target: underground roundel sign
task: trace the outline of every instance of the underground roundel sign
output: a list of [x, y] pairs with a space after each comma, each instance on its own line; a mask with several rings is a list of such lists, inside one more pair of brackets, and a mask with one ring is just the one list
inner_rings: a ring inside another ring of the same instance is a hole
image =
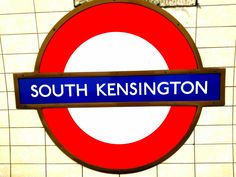
[[195, 45], [189, 35], [180, 23], [163, 10], [158, 7], [143, 1], [107, 0], [109, 1], [96, 1], [84, 4], [71, 11], [55, 25], [46, 38], [39, 52], [34, 73], [14, 73], [17, 107], [23, 109], [37, 109], [43, 124], [49, 135], [61, 150], [74, 160], [83, 165], [96, 170], [113, 173], [124, 173], [140, 171], [151, 167], [165, 160], [178, 150], [188, 138], [197, 122], [203, 106], [217, 106], [224, 105], [224, 84], [225, 70], [220, 68], [203, 68], [200, 57]]

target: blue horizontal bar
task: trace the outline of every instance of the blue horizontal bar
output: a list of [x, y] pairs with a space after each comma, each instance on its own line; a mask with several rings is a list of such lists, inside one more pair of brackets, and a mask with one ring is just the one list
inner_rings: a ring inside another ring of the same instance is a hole
[[19, 104], [59, 104], [102, 103], [118, 103], [122, 102], [126, 103], [133, 102], [131, 103], [150, 102], [181, 102], [186, 101], [190, 102], [195, 101], [219, 101], [221, 93], [221, 78], [220, 73], [199, 73], [195, 74], [178, 74], [156, 75], [112, 76], [89, 76], [85, 77], [81, 76], [65, 77], [52, 77], [18, 78], [19, 98]]

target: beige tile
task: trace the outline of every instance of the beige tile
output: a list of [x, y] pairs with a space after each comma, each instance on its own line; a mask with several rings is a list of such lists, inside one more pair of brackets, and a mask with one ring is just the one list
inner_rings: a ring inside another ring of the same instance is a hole
[[185, 27], [195, 27], [196, 21], [196, 7], [182, 7], [180, 8], [167, 8], [163, 10], [165, 10], [173, 16]]
[[12, 145], [44, 145], [44, 129], [42, 128], [11, 128], [11, 141]]
[[232, 126], [197, 126], [195, 129], [195, 140], [196, 144], [202, 144], [227, 143], [232, 143]]
[[68, 11], [73, 9], [74, 8], [73, 3], [73, 1], [64, 0], [60, 0], [60, 2], [59, 2], [56, 0], [49, 0], [51, 1], [45, 0], [34, 0], [35, 2], [36, 11], [38, 12], [51, 11]]
[[58, 164], [54, 165], [50, 164], [48, 165], [47, 166], [47, 177], [65, 177], [65, 175], [69, 177], [71, 177], [75, 176], [76, 173], [76, 177], [82, 177], [82, 166], [78, 164]]
[[155, 166], [151, 168], [140, 172], [128, 174], [120, 175], [120, 177], [145, 177], [143, 176], [152, 177], [156, 177], [157, 175], [157, 167]]
[[83, 177], [119, 177], [119, 175], [115, 174], [111, 174], [99, 172], [85, 167], [83, 167]]
[[232, 162], [232, 145], [230, 144], [228, 145], [197, 145], [195, 146], [196, 154], [196, 162], [199, 163], [205, 163], [222, 162]]
[[45, 177], [45, 165], [41, 165], [25, 164], [13, 164], [12, 167], [12, 177]]
[[200, 54], [201, 56], [202, 62], [204, 67], [232, 67], [234, 64], [234, 48], [205, 48], [203, 49], [199, 49]]
[[39, 13], [36, 15], [37, 17], [38, 32], [41, 33], [46, 33], [50, 31], [54, 26], [62, 17], [66, 15], [66, 12], [56, 12], [52, 13]]
[[0, 145], [9, 145], [9, 128], [0, 128]]
[[[225, 5], [227, 6], [204, 6], [198, 9], [198, 26], [235, 26], [236, 24], [236, 18], [231, 18], [236, 16], [236, 5], [230, 5], [232, 6]], [[218, 15], [217, 15], [217, 19], [215, 14], [220, 14]]]
[[[10, 163], [10, 150], [9, 146], [0, 146], [0, 163]], [[1, 171], [0, 173], [1, 175]]]
[[11, 162], [14, 163], [44, 163], [45, 161], [45, 147], [43, 146], [12, 146], [11, 149]]
[[4, 73], [4, 71], [3, 60], [2, 55], [0, 55], [0, 73]]
[[231, 125], [232, 123], [232, 107], [204, 107], [202, 110], [198, 123], [198, 125], [222, 125], [226, 124], [227, 125]]
[[0, 0], [0, 5], [1, 3], [0, 10], [0, 14], [9, 13], [21, 13], [32, 12], [34, 11], [33, 0], [22, 0], [18, 1], [14, 0]]
[[27, 72], [33, 72], [36, 60], [37, 55], [35, 54], [19, 54], [17, 55], [5, 55], [4, 58], [5, 65], [5, 69], [7, 73]]
[[10, 177], [10, 165], [0, 164], [0, 176], [3, 177]]
[[8, 101], [9, 109], [16, 109], [16, 104], [15, 93], [13, 92], [8, 92]]
[[198, 28], [197, 31], [197, 46], [200, 47], [223, 47], [228, 46], [232, 47], [235, 45], [236, 31], [236, 27], [223, 27], [215, 28], [211, 27], [213, 28]]
[[196, 177], [233, 177], [233, 165], [231, 164], [196, 164]]
[[70, 158], [56, 146], [48, 146], [46, 147], [47, 151], [46, 149], [47, 153], [47, 162], [50, 163], [77, 163], [75, 162]]
[[230, 106], [233, 104], [233, 88], [231, 87], [226, 87], [225, 92], [225, 105]]
[[194, 163], [194, 146], [192, 145], [184, 145], [176, 152], [168, 159], [163, 163]]
[[10, 121], [11, 127], [42, 127], [42, 123], [41, 123], [40, 119], [36, 110], [11, 110], [9, 111]]
[[158, 177], [194, 177], [194, 165], [192, 164], [160, 164], [158, 167]]
[[7, 109], [8, 108], [7, 97], [7, 93], [5, 92], [0, 92], [0, 101], [1, 99], [0, 104], [0, 110], [3, 109]]
[[13, 74], [7, 74], [5, 75], [6, 77], [7, 90], [9, 91], [14, 91], [15, 89], [14, 90], [14, 85]]
[[0, 91], [6, 91], [6, 87], [5, 76], [4, 74], [0, 74]]
[[198, 2], [200, 6], [203, 5], [211, 5], [226, 4], [236, 4], [236, 0], [227, 0], [225, 1], [221, 0], [198, 0]]
[[9, 126], [8, 121], [8, 111], [4, 110], [0, 110], [0, 127], [8, 127]]
[[38, 51], [38, 46], [37, 35], [35, 34], [26, 34], [22, 35], [3, 35], [1, 36], [2, 40], [3, 53], [6, 54], [23, 53], [37, 53]]
[[16, 14], [4, 15], [0, 15], [0, 34], [11, 34], [28, 33], [36, 33], [36, 25], [35, 20], [35, 16], [32, 12], [32, 14]]

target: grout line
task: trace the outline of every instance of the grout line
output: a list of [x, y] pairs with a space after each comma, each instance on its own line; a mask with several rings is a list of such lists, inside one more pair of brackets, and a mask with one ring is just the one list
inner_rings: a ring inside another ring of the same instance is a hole
[[[232, 109], [232, 156], [233, 162], [232, 166], [233, 172], [233, 177], [235, 177], [235, 173], [234, 162], [235, 161], [234, 156], [235, 155], [234, 152], [234, 106]], [[236, 39], [235, 41], [235, 49], [234, 58], [234, 62], [233, 77], [233, 85], [234, 87], [236, 83], [235, 82], [235, 78], [236, 70], [235, 72], [236, 68]], [[232, 92], [233, 97], [232, 101], [232, 105], [235, 105], [234, 101], [235, 99], [235, 89], [233, 89], [233, 94]]]
[[[196, 132], [195, 130], [196, 126], [193, 131], [193, 145], [194, 157], [193, 161], [194, 159], [194, 177], [198, 176], [197, 175], [196, 172], [197, 174], [196, 169]], [[195, 45], [197, 45], [197, 36], [198, 22], [198, 7], [199, 9], [198, 5], [196, 8], [196, 12], [195, 25]]]
[[4, 55], [2, 54], [4, 53], [3, 50], [1, 38], [1, 34], [0, 37], [0, 45], [2, 53], [1, 55], [2, 55], [3, 70], [4, 74], [5, 85], [6, 93], [7, 105], [8, 121], [9, 137], [8, 136], [9, 140], [9, 154], [10, 170], [10, 177], [12, 176], [12, 172], [11, 159], [12, 159], [11, 156], [11, 127], [10, 120], [9, 105], [9, 99], [7, 91], [8, 91], [7, 80], [6, 74], [5, 71], [6, 70], [5, 67]]
[[71, 11], [72, 10], [74, 9], [69, 10], [57, 11], [35, 11], [35, 7], [34, 6], [34, 11], [30, 12], [20, 12], [12, 13], [14, 12], [10, 13], [0, 13], [0, 17], [2, 15], [17, 15], [32, 14], [36, 14], [51, 13], [61, 13], [66, 12], [64, 13], [68, 12], [67, 13]]

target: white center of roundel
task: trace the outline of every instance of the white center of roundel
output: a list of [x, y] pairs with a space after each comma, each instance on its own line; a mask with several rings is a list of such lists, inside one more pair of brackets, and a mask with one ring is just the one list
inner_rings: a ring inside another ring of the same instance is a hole
[[[91, 38], [78, 47], [71, 56], [65, 68], [64, 72], [84, 72], [115, 71], [127, 71], [150, 70], [168, 70], [168, 66], [162, 56], [157, 49], [144, 39], [132, 34], [121, 32], [111, 32], [107, 33], [101, 34]], [[155, 131], [165, 119], [170, 109], [169, 105], [161, 107], [152, 106], [150, 107], [117, 107], [95, 108], [68, 108], [71, 116], [78, 126], [85, 132], [92, 137], [100, 141], [113, 144], [125, 144], [135, 142], [146, 137]]]

